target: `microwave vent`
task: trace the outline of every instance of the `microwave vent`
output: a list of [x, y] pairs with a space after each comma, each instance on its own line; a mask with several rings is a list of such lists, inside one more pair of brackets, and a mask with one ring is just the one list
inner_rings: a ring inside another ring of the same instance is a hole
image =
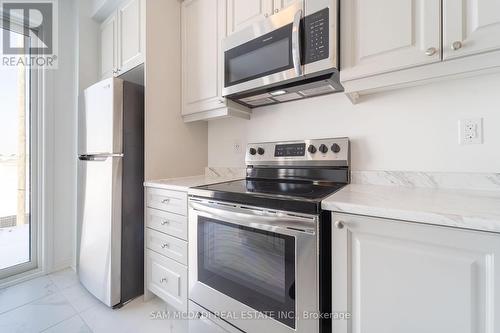
[[257, 107], [257, 106], [261, 106], [275, 103], [275, 101], [273, 99], [269, 98], [263, 98], [263, 99], [247, 101], [245, 103], [249, 105]]
[[321, 86], [313, 88], [303, 90], [299, 91], [300, 94], [307, 97], [317, 95], [331, 93], [335, 91], [337, 89], [331, 85], [324, 85], [326, 86]]
[[246, 103], [250, 104], [253, 102], [258, 101], [263, 99], [267, 99], [271, 97], [273, 97], [268, 93], [263, 93], [265, 94], [254, 95], [256, 96], [251, 96], [244, 98], [241, 99], [241, 101]]
[[274, 96], [273, 99], [280, 102], [284, 102], [294, 100], [303, 98], [303, 96], [297, 93], [293, 92], [294, 93], [289, 93], [284, 95]]

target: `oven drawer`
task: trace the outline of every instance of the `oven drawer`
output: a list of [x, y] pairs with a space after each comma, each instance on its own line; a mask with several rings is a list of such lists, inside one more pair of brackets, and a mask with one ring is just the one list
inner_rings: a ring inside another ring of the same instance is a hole
[[187, 214], [187, 193], [185, 192], [167, 190], [163, 189], [151, 188], [146, 188], [146, 206], [181, 215], [186, 216]]
[[147, 227], [146, 232], [146, 244], [147, 248], [161, 254], [182, 264], [187, 266], [188, 247], [187, 242], [179, 239], [154, 230]]
[[146, 256], [147, 284], [147, 288], [170, 305], [181, 311], [187, 312], [187, 288], [188, 278], [187, 267], [182, 265], [151, 250], [147, 250]]
[[186, 240], [187, 240], [187, 230], [188, 226], [187, 217], [176, 214], [171, 213], [156, 209], [150, 208], [146, 208], [146, 226], [157, 231]]
[[189, 308], [190, 314], [195, 314], [197, 319], [193, 320], [189, 320], [189, 332], [217, 333], [241, 333], [243, 332], [229, 324], [203, 308], [195, 303], [190, 301], [189, 302]]

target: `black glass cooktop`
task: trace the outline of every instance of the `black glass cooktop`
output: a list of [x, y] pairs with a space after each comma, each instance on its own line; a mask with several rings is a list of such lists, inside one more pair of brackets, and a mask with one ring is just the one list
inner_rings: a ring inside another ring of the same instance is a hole
[[249, 179], [240, 180], [197, 187], [189, 191], [193, 196], [209, 198], [267, 208], [313, 214], [319, 213], [321, 209], [321, 200], [345, 186], [343, 183], [328, 183], [328, 185], [316, 184], [306, 181], [259, 180]]

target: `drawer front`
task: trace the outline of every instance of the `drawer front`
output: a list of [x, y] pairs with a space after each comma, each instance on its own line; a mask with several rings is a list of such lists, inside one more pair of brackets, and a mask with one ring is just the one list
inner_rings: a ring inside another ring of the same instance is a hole
[[187, 242], [179, 239], [159, 232], [148, 228], [146, 230], [146, 242], [147, 248], [154, 251], [159, 253], [184, 265], [187, 265], [188, 247]]
[[243, 333], [243, 332], [231, 325], [223, 321], [223, 320], [191, 301], [189, 301], [189, 308], [190, 314], [195, 314], [197, 319], [193, 320], [189, 320], [188, 324], [189, 326], [189, 332], [217, 333]]
[[152, 188], [146, 188], [146, 203], [147, 207], [154, 208], [173, 213], [178, 214], [185, 216], [187, 215], [187, 192], [174, 191]]
[[146, 208], [146, 226], [157, 231], [186, 240], [187, 240], [187, 230], [188, 226], [187, 217], [151, 208]]
[[146, 260], [147, 278], [147, 288], [170, 305], [180, 311], [187, 312], [187, 283], [188, 276], [187, 267], [150, 250], [147, 250]]

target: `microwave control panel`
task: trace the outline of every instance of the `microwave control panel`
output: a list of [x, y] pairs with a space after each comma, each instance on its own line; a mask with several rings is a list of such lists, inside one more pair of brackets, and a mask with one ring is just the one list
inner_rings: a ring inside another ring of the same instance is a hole
[[306, 16], [303, 20], [304, 42], [304, 63], [306, 64], [329, 58], [329, 8], [326, 8], [315, 13]]

